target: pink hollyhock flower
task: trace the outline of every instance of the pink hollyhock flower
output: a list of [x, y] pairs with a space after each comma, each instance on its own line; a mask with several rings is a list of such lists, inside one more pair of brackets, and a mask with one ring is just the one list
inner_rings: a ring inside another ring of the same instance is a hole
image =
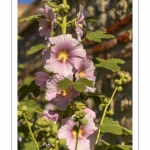
[[78, 41], [81, 41], [81, 37], [83, 36], [83, 30], [82, 32], [83, 26], [84, 24], [86, 27], [86, 23], [84, 19], [87, 17], [88, 13], [85, 9], [84, 11], [84, 5], [83, 7], [80, 3], [79, 7], [79, 11], [77, 15], [77, 21], [75, 23], [75, 29], [77, 36]]
[[[75, 68], [79, 68], [78, 67], [82, 61], [83, 58], [86, 57], [86, 53], [84, 49], [83, 50], [83, 45], [75, 39], [74, 38], [73, 39], [71, 34], [65, 34], [67, 35], [62, 35], [54, 37], [49, 38], [49, 41], [47, 42], [47, 46], [51, 46], [49, 45], [54, 44], [56, 45], [52, 46], [50, 50], [44, 50], [42, 54], [43, 54], [43, 61], [45, 64], [44, 68], [48, 70], [49, 71], [60, 74], [66, 77], [68, 74], [72, 74], [75, 73]], [[49, 55], [49, 60], [48, 58]], [[48, 54], [49, 53], [51, 54]]]
[[95, 118], [96, 120], [96, 115], [94, 111], [88, 108], [86, 108], [83, 110], [87, 113], [85, 114], [90, 114], [94, 120]]
[[[59, 89], [58, 85], [57, 87], [57, 82], [59, 82], [59, 81], [64, 79], [64, 77], [58, 74], [55, 74], [55, 75], [48, 80], [47, 80], [46, 84], [47, 90], [46, 94], [45, 99], [52, 102], [61, 109], [62, 109], [66, 108], [75, 97], [79, 96], [79, 92], [77, 92], [71, 85], [68, 89], [64, 90]], [[68, 76], [69, 79], [72, 80], [72, 76]]]
[[52, 31], [55, 26], [54, 24], [56, 20], [56, 16], [54, 12], [53, 13], [52, 8], [46, 5], [45, 4], [45, 9], [41, 8], [39, 9], [42, 13], [44, 15], [45, 19], [43, 19], [39, 20], [39, 26], [40, 36], [45, 36], [45, 40], [47, 40], [50, 36], [51, 29]]
[[37, 72], [36, 75], [35, 84], [39, 86], [40, 86], [40, 90], [43, 90], [46, 86], [46, 81], [48, 80], [49, 76], [47, 73], [43, 72]]
[[[90, 150], [94, 148], [95, 136], [97, 133], [98, 128], [96, 127], [92, 117], [90, 114], [86, 114], [84, 118], [88, 121], [87, 125], [83, 126], [84, 125], [80, 125], [78, 137], [78, 143], [77, 150]], [[78, 127], [79, 127], [79, 123], [73, 121], [73, 117], [69, 117], [71, 118], [67, 118], [68, 120], [66, 121], [65, 119], [64, 123], [66, 124], [62, 124], [62, 125], [58, 132], [58, 137], [59, 139], [64, 138], [66, 139], [66, 146], [67, 146], [69, 150], [73, 150], [75, 149], [76, 139], [77, 134], [75, 130], [74, 131], [75, 126]], [[94, 136], [91, 135], [95, 134], [94, 135]], [[92, 145], [93, 147], [90, 146]]]
[[50, 110], [44, 110], [44, 113], [40, 116], [44, 116], [45, 118], [49, 120], [53, 120], [55, 124], [56, 122], [57, 124], [57, 122], [59, 118], [59, 116], [58, 112]]
[[[92, 56], [89, 56], [85, 57], [78, 67], [77, 71], [75, 75], [75, 76], [77, 80], [81, 78], [86, 78], [86, 79], [94, 81], [93, 84], [95, 83], [96, 75], [96, 71], [94, 65], [92, 61]], [[96, 88], [87, 87], [86, 85], [86, 89], [85, 92], [95, 92]]]

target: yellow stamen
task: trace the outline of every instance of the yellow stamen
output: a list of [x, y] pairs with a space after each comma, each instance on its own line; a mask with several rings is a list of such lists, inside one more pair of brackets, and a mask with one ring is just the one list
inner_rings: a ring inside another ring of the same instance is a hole
[[66, 90], [62, 90], [61, 89], [60, 94], [65, 97], [68, 93], [70, 91], [67, 89]]
[[[81, 138], [82, 136], [83, 131], [80, 127], [79, 131], [78, 138]], [[73, 137], [76, 138], [77, 136], [77, 132], [73, 130], [72, 133]]]
[[78, 24], [78, 27], [82, 28], [84, 26], [82, 24]]
[[79, 78], [85, 78], [86, 76], [87, 75], [83, 72], [81, 70], [78, 74]]
[[64, 50], [58, 53], [58, 58], [57, 59], [62, 62], [64, 63], [68, 60], [69, 54], [65, 51], [67, 50]]

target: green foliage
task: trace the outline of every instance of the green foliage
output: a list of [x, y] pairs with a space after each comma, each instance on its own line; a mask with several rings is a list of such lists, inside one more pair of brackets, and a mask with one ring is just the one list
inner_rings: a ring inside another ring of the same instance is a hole
[[19, 22], [21, 22], [33, 20], [39, 20], [43, 18], [43, 14], [39, 14], [35, 15], [29, 16], [28, 17], [20, 19]]
[[63, 90], [67, 89], [69, 86], [73, 86], [76, 90], [80, 92], [84, 92], [86, 88], [86, 86], [93, 87], [93, 81], [89, 80], [85, 78], [82, 78], [76, 81], [77, 82], [72, 82], [72, 81], [66, 78], [64, 78], [64, 79], [58, 82], [57, 84], [60, 89]]
[[110, 145], [105, 149], [108, 150], [132, 150], [132, 146], [130, 145]]
[[115, 59], [113, 58], [106, 60], [99, 58], [97, 58], [93, 61], [95, 65], [95, 67], [100, 67], [108, 69], [112, 71], [112, 72], [116, 72], [120, 70], [120, 66], [119, 68], [118, 64], [124, 64], [125, 62], [123, 60], [119, 59]]
[[23, 37], [22, 37], [18, 35], [18, 40], [23, 40]]
[[114, 38], [114, 36], [110, 34], [106, 34], [106, 32], [99, 30], [98, 30], [94, 32], [90, 31], [87, 31], [86, 36], [86, 38], [92, 41], [99, 42], [103, 41], [101, 40], [103, 39], [107, 39]]
[[49, 6], [51, 6], [49, 7], [61, 9], [61, 6], [56, 4], [55, 2], [49, 2], [45, 4]]
[[93, 87], [93, 81], [91, 81], [85, 78], [82, 78], [78, 80], [73, 84], [73, 86], [76, 90], [80, 92], [84, 92], [86, 88], [86, 86]]
[[35, 142], [30, 141], [32, 142], [26, 142], [24, 145], [24, 150], [32, 150], [36, 149], [36, 147], [34, 143]]
[[28, 77], [24, 79], [24, 83], [25, 85], [29, 85], [34, 79], [35, 81], [35, 77]]
[[20, 101], [24, 99], [29, 93], [29, 92], [34, 93], [32, 94], [36, 97], [38, 97], [40, 93], [39, 85], [38, 87], [35, 83], [35, 80], [34, 80], [29, 84], [31, 85], [24, 85], [20, 88], [18, 92], [19, 94], [19, 99]]
[[64, 78], [64, 79], [58, 82], [57, 84], [60, 89], [63, 90], [67, 89], [69, 86], [73, 85], [73, 81], [69, 80], [68, 78]]
[[107, 132], [119, 135], [122, 135], [123, 134], [122, 129], [122, 128], [118, 122], [117, 121], [113, 121], [113, 119], [111, 118], [105, 117], [104, 120], [103, 124], [99, 126], [100, 129], [102, 133], [106, 133]]
[[27, 51], [27, 55], [36, 53], [37, 52], [41, 50], [49, 48], [44, 44], [37, 44], [39, 45], [32, 46], [28, 52]]

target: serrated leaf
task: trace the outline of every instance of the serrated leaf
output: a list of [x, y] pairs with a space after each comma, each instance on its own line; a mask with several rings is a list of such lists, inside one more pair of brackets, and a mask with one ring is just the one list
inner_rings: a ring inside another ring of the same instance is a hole
[[119, 135], [122, 135], [123, 134], [122, 129], [120, 125], [117, 121], [113, 121], [113, 119], [111, 118], [105, 117], [102, 125], [99, 126], [100, 129], [102, 133], [106, 133], [107, 132]]
[[29, 16], [28, 17], [20, 19], [19, 22], [21, 22], [33, 20], [38, 20], [43, 18], [43, 14], [39, 14], [35, 15]]
[[64, 78], [64, 79], [58, 82], [57, 84], [60, 89], [63, 90], [67, 89], [67, 88], [73, 84], [73, 81], [69, 80], [68, 78]]
[[93, 87], [93, 81], [89, 80], [85, 78], [82, 78], [78, 80], [73, 84], [73, 86], [76, 90], [80, 92], [84, 92], [86, 88], [86, 86]]
[[60, 9], [61, 7], [62, 6], [58, 5], [54, 2], [49, 2], [45, 4], [53, 8], [57, 8]]
[[87, 31], [86, 36], [86, 38], [92, 41], [99, 42], [101, 42], [103, 38], [104, 39], [107, 39], [114, 38], [114, 36], [110, 34], [107, 34], [106, 32], [99, 30], [98, 30], [94, 32], [90, 31]]
[[35, 97], [38, 97], [40, 93], [40, 91], [39, 87], [35, 84], [35, 80], [34, 80], [29, 84], [31, 85], [24, 85], [20, 88], [18, 92], [19, 94], [19, 100], [23, 100], [29, 93], [30, 92], [32, 92]]
[[123, 64], [126, 62], [120, 59], [114, 58], [113, 58], [106, 60], [100, 58], [96, 58], [97, 62], [95, 65], [95, 67], [100, 67], [108, 69], [112, 71], [112, 72], [116, 72], [120, 70], [120, 66], [119, 68], [118, 64]]
[[132, 146], [130, 145], [110, 145], [105, 149], [108, 150], [132, 150]]
[[27, 51], [27, 55], [36, 53], [37, 52], [41, 50], [49, 48], [44, 44], [37, 44], [39, 45], [32, 46], [28, 52]]

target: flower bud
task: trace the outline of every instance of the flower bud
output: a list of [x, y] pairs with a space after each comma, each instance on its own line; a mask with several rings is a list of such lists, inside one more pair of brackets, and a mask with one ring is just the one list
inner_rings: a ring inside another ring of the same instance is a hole
[[114, 111], [112, 110], [110, 110], [106, 113], [111, 116], [114, 114]]
[[66, 5], [67, 10], [71, 9], [70, 8], [70, 6], [68, 5]]
[[105, 104], [108, 104], [109, 102], [108, 98], [105, 98], [104, 101]]
[[62, 21], [62, 17], [57, 17], [57, 21], [60, 22]]
[[58, 131], [58, 125], [56, 124], [54, 124], [52, 128], [51, 133], [52, 135], [56, 136]]
[[18, 116], [21, 117], [22, 116], [22, 112], [20, 111], [18, 111]]
[[117, 85], [122, 85], [122, 80], [118, 80]]
[[50, 132], [51, 130], [51, 128], [49, 126], [45, 128], [45, 132]]
[[116, 79], [115, 80], [115, 84], [118, 84], [118, 81], [120, 80]]
[[127, 81], [128, 80], [124, 78], [123, 80], [122, 78], [123, 83], [126, 83]]
[[88, 122], [86, 119], [82, 118], [83, 119], [79, 119], [79, 123], [82, 125], [86, 125]]
[[118, 89], [118, 91], [122, 91], [123, 87], [122, 89], [122, 86], [119, 86]]
[[24, 105], [23, 107], [22, 105], [22, 111], [24, 111], [24, 113], [27, 109], [28, 108]]
[[48, 142], [51, 144], [54, 144], [56, 142], [56, 138], [51, 136], [52, 137], [48, 138]]
[[124, 74], [122, 73], [120, 73], [120, 78], [124, 78]]
[[127, 74], [126, 73], [124, 77], [127, 79], [129, 78], [129, 75]]
[[59, 145], [63, 147], [66, 146], [66, 140], [64, 139], [60, 139], [59, 141]]
[[77, 122], [78, 120], [79, 119], [75, 116], [73, 119], [74, 122]]
[[108, 104], [102, 104], [104, 103], [100, 104], [99, 106], [104, 107]]

